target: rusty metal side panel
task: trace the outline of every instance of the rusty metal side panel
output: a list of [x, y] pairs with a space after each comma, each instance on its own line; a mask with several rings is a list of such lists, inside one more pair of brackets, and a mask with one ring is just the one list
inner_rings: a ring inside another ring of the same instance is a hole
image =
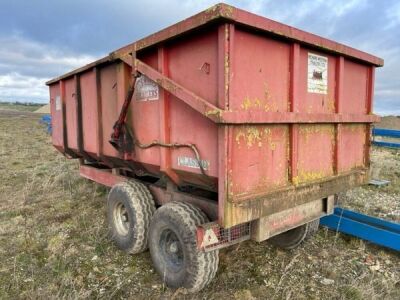
[[260, 242], [278, 234], [289, 230], [319, 218], [325, 215], [332, 214], [334, 205], [334, 196], [330, 196], [330, 197], [319, 199], [273, 214], [261, 218], [253, 222], [252, 221], [251, 234], [251, 238], [256, 241]]
[[314, 124], [310, 125], [299, 125], [298, 146], [297, 144], [298, 153], [296, 171], [296, 175], [293, 179], [293, 184], [297, 185], [303, 183], [316, 181], [334, 175], [333, 165], [335, 140], [334, 126], [329, 124]]
[[342, 111], [346, 113], [355, 113], [367, 114], [368, 99], [368, 66], [356, 63], [345, 59], [344, 61], [343, 98], [342, 107]]
[[70, 78], [65, 80], [65, 105], [66, 113], [67, 135], [67, 139], [68, 147], [76, 151], [78, 150], [77, 139], [77, 128], [78, 130], [77, 121], [77, 108], [76, 91], [74, 78]]
[[80, 75], [80, 80], [82, 107], [82, 115], [83, 137], [83, 141], [84, 151], [93, 155], [97, 154], [98, 145], [97, 124], [98, 113], [97, 109], [96, 86], [96, 78], [95, 73], [91, 70]]
[[[224, 211], [220, 219], [223, 226], [229, 227], [261, 216], [245, 209], [239, 209], [230, 203], [235, 199], [266, 192], [288, 185], [289, 167], [289, 126], [285, 124], [279, 125], [243, 125], [229, 126], [227, 149], [228, 156], [227, 163], [227, 194], [224, 200]], [[231, 68], [229, 82], [229, 109], [233, 111], [285, 112], [290, 111], [290, 76], [291, 44], [266, 38], [265, 36], [255, 34], [236, 27], [234, 33], [234, 42], [231, 46], [229, 63]]]
[[341, 127], [341, 136], [338, 142], [339, 151], [339, 162], [338, 169], [339, 173], [349, 171], [357, 168], [366, 166], [366, 162], [365, 151], [366, 141], [367, 129], [367, 125], [363, 124], [352, 124], [346, 125], [342, 124]]
[[[326, 122], [319, 122], [310, 119], [310, 124], [254, 125], [230, 125], [227, 146], [228, 159], [226, 180], [228, 192], [225, 196], [223, 215], [220, 219], [221, 225], [228, 227], [252, 220], [330, 195], [342, 190], [365, 183], [367, 176], [364, 168], [368, 166], [368, 124], [337, 124]], [[283, 41], [275, 40], [236, 28], [230, 64], [235, 67], [235, 72], [230, 73], [230, 88], [229, 109], [254, 113], [287, 112], [309, 114], [311, 119], [316, 114], [329, 117], [341, 113], [366, 115], [370, 113], [372, 74], [369, 67], [339, 57], [296, 44], [291, 45]], [[322, 68], [316, 69], [314, 62]]]
[[103, 130], [102, 133], [102, 147], [103, 155], [111, 157], [118, 157], [118, 152], [113, 148], [109, 142], [113, 127], [114, 124], [118, 117], [117, 106], [117, 87], [116, 68], [116, 64], [112, 64], [107, 66], [100, 69], [101, 93], [101, 122]]
[[343, 174], [326, 178], [311, 184], [307, 183], [298, 185], [289, 185], [280, 189], [265, 191], [264, 193], [252, 194], [235, 199], [226, 201], [224, 207], [224, 227], [228, 228], [235, 225], [254, 220], [292, 208], [309, 202], [318, 199], [324, 198], [350, 188], [367, 183], [368, 177], [367, 170], [358, 170]]
[[236, 28], [235, 33], [235, 38], [233, 55], [231, 59], [231, 63], [236, 72], [231, 74], [231, 96], [228, 107], [232, 110], [256, 110], [266, 112], [285, 112], [289, 110], [289, 81], [290, 45], [286, 43], [267, 38], [264, 36], [253, 34]]
[[289, 133], [287, 125], [266, 125], [252, 126], [242, 125], [232, 127], [232, 137], [230, 147], [230, 168], [228, 172], [228, 183], [229, 194], [235, 197], [248, 194], [252, 194], [278, 188], [288, 184], [288, 157]]
[[59, 83], [55, 83], [50, 85], [49, 90], [50, 88], [50, 108], [52, 119], [52, 143], [57, 149], [61, 150], [63, 146], [63, 124], [62, 105], [62, 101], [60, 91], [60, 87]]
[[[143, 144], [147, 144], [160, 139], [160, 134], [159, 130], [160, 122], [159, 114], [160, 104], [160, 93], [153, 100], [144, 99], [140, 99], [136, 91], [131, 102], [127, 117], [127, 123], [134, 131], [134, 133], [138, 141]], [[154, 171], [154, 168], [159, 169], [160, 163], [160, 147], [154, 147], [146, 149], [141, 149], [135, 146], [135, 151], [132, 155], [132, 159], [145, 165], [149, 171]], [[157, 49], [153, 51], [148, 51], [140, 55], [139, 58], [152, 67], [158, 70], [158, 62]]]
[[[167, 50], [168, 54], [168, 72], [171, 79], [207, 100], [212, 104], [218, 106], [218, 73], [220, 70], [218, 63], [218, 31], [215, 27], [207, 31], [194, 34], [193, 35], [168, 46]], [[175, 97], [170, 94], [170, 138], [171, 142], [183, 143], [191, 143], [195, 144], [199, 151], [203, 166], [206, 170], [207, 176], [216, 178], [218, 175], [218, 136], [217, 125]], [[190, 178], [190, 181], [199, 183], [204, 185], [204, 179], [200, 169], [196, 164], [194, 153], [189, 148], [180, 148], [172, 151], [171, 156], [171, 165], [172, 169], [181, 174], [183, 180]], [[198, 181], [193, 175], [198, 173]]]

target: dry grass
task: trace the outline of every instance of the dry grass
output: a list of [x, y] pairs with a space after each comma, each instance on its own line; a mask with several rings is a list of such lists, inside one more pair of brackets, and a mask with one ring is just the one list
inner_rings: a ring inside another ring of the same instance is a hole
[[[217, 277], [207, 289], [196, 295], [184, 295], [179, 292], [165, 289], [152, 267], [149, 252], [134, 256], [125, 255], [111, 244], [107, 236], [105, 218], [105, 199], [107, 189], [78, 177], [77, 162], [66, 160], [52, 148], [50, 139], [38, 121], [39, 117], [28, 114], [6, 114], [0, 112], [0, 295], [0, 299], [77, 298], [90, 298], [181, 299], [348, 299], [400, 299], [400, 255], [353, 238], [320, 229], [315, 239], [292, 251], [284, 252], [265, 243], [248, 242], [220, 251], [221, 262]], [[393, 180], [397, 187], [378, 190], [370, 188], [364, 188], [351, 192], [346, 204], [375, 213], [378, 208], [389, 215], [386, 205], [393, 202], [391, 209], [399, 208], [398, 181]], [[372, 210], [368, 208], [371, 191], [377, 194]], [[395, 153], [385, 151], [385, 156], [397, 158]], [[382, 174], [396, 177], [385, 169]]]
[[4, 102], [0, 102], [0, 109], [3, 110], [21, 111], [32, 112], [38, 109], [43, 106], [45, 105], [43, 104], [30, 104], [25, 105], [12, 103]]

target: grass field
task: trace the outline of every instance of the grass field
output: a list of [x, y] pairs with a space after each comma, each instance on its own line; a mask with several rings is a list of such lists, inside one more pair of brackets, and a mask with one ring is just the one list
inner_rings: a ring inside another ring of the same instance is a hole
[[13, 103], [4, 102], [0, 102], [0, 109], [3, 110], [11, 110], [15, 111], [15, 110], [19, 111], [23, 111], [32, 112], [38, 109], [44, 105], [42, 104], [33, 104], [25, 105]]
[[[202, 292], [192, 295], [184, 295], [181, 290], [173, 291], [165, 288], [152, 267], [149, 252], [134, 256], [123, 254], [109, 241], [105, 219], [105, 202], [107, 191], [104, 187], [78, 177], [78, 161], [67, 160], [52, 147], [50, 138], [35, 114], [0, 110], [0, 299], [86, 298], [181, 299], [400, 299], [400, 254], [321, 228], [315, 238], [293, 251], [282, 251], [266, 243], [246, 242], [220, 251], [220, 266], [215, 280]], [[375, 149], [372, 154], [374, 169], [378, 177], [392, 180], [391, 186], [380, 189], [365, 187], [352, 190], [344, 196], [342, 205], [400, 222], [400, 154], [395, 151]]]

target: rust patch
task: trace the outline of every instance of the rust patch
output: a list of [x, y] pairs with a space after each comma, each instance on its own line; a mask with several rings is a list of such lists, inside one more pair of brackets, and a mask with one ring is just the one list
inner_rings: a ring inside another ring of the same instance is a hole
[[[244, 148], [241, 153], [250, 153], [260, 159], [254, 160], [251, 164], [247, 165], [247, 168], [265, 169], [269, 168], [269, 172], [261, 172], [256, 179], [250, 184], [245, 184], [237, 179], [232, 182], [232, 178], [228, 177], [229, 183], [229, 197], [235, 197], [243, 195], [257, 194], [260, 192], [269, 191], [280, 188], [288, 183], [288, 175], [285, 171], [287, 162], [285, 157], [286, 149], [288, 142], [288, 127], [284, 125], [261, 125], [257, 126], [241, 126], [234, 131], [233, 136], [233, 141], [236, 145], [232, 146], [237, 149]], [[277, 175], [272, 178], [268, 174], [275, 171]]]
[[298, 173], [298, 175], [293, 178], [293, 184], [297, 186], [298, 185], [302, 183], [309, 183], [320, 180], [321, 179], [325, 177], [326, 175], [324, 172], [320, 171], [316, 172], [317, 171], [305, 171], [299, 170]]
[[241, 108], [247, 111], [247, 110], [252, 109], [258, 109], [262, 108], [262, 104], [260, 99], [256, 97], [257, 98], [251, 99], [250, 97], [246, 96], [241, 105]]
[[158, 85], [159, 85], [168, 91], [175, 94], [178, 89], [178, 87], [172, 83], [168, 81], [161, 79], [157, 79], [156, 81]]
[[233, 18], [235, 8], [231, 6], [224, 4], [218, 4], [217, 6], [219, 9], [220, 16], [225, 17], [231, 19]]
[[327, 101], [327, 105], [328, 109], [330, 112], [334, 112], [335, 110], [335, 101], [333, 97], [328, 97]]
[[235, 136], [235, 140], [239, 147], [243, 143], [249, 148], [253, 146], [263, 147], [264, 143], [267, 143], [273, 151], [277, 145], [271, 140], [271, 129], [263, 126], [244, 126], [238, 130]]
[[274, 190], [269, 190], [259, 194], [245, 195], [240, 197], [230, 198], [225, 203], [225, 217], [223, 226], [228, 227], [247, 222], [282, 211], [307, 203], [316, 199], [321, 199], [356, 186], [364, 184], [368, 181], [367, 169], [362, 168], [348, 173], [321, 179], [315, 182], [306, 184], [302, 184], [298, 186], [291, 185]]
[[[230, 59], [229, 52], [230, 54], [230, 49], [224, 53], [224, 72], [225, 90], [225, 99], [228, 99], [229, 97], [229, 91], [230, 73]], [[225, 40], [228, 41], [229, 41], [229, 26], [225, 26]]]
[[222, 112], [224, 112], [220, 109], [213, 109], [215, 110], [210, 110], [206, 111], [204, 115], [208, 117], [211, 116], [215, 115], [216, 116], [219, 118], [220, 117]]
[[334, 126], [331, 124], [314, 124], [310, 125], [302, 125], [299, 127], [299, 131], [300, 135], [304, 136], [306, 140], [306, 142], [309, 142], [310, 136], [311, 138], [316, 134], [327, 134], [332, 138], [330, 139], [334, 139]]

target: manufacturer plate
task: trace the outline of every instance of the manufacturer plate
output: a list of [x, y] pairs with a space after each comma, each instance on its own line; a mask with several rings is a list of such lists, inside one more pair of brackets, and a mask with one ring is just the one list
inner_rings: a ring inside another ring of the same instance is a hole
[[[179, 156], [178, 159], [178, 166], [183, 166], [191, 168], [200, 169], [200, 167], [199, 163], [197, 159], [191, 157]], [[210, 162], [206, 160], [200, 160], [201, 165], [204, 170], [206, 170], [209, 168]]]
[[155, 82], [151, 80], [147, 77], [143, 75], [136, 80], [135, 89], [135, 94], [136, 100], [141, 101], [159, 100], [159, 87]]

